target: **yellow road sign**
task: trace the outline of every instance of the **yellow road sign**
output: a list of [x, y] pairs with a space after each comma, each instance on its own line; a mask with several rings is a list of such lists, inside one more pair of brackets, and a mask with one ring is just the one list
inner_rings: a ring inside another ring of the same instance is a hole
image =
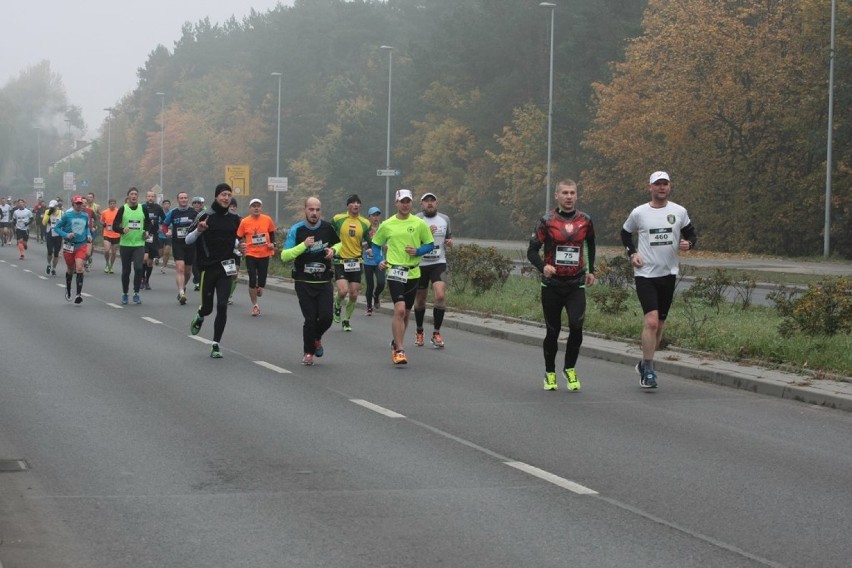
[[229, 184], [232, 188], [234, 196], [240, 196], [244, 197], [250, 195], [250, 165], [225, 165], [225, 182]]

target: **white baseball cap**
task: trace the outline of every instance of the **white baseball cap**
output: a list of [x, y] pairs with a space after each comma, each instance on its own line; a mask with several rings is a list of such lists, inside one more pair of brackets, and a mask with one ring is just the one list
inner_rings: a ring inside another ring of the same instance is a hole
[[406, 189], [401, 189], [396, 192], [395, 202], [396, 201], [400, 201], [407, 198], [409, 199], [413, 199], [412, 193], [410, 190]]
[[657, 181], [662, 179], [667, 181], [671, 181], [670, 180], [669, 174], [663, 171], [657, 171], [652, 173], [649, 179], [649, 184], [653, 184]]
[[256, 197], [249, 202], [249, 206], [251, 206], [257, 203], [261, 205], [262, 205], [262, 201]]

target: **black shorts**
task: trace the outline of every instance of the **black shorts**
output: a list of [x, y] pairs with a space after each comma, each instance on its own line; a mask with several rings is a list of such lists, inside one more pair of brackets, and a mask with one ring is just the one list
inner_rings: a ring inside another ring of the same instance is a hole
[[0, 222], [0, 228], [10, 228], [14, 225], [13, 224], [12, 222]]
[[426, 266], [420, 266], [421, 274], [418, 284], [418, 290], [428, 289], [430, 283], [434, 284], [436, 282], [447, 282], [447, 263], [440, 263]]
[[387, 285], [393, 304], [404, 300], [406, 309], [409, 310], [413, 307], [416, 295], [419, 280], [410, 280], [407, 282], [401, 282], [393, 280], [387, 280]]
[[187, 265], [192, 265], [195, 263], [196, 255], [196, 244], [188, 245], [183, 241], [172, 240], [172, 256], [175, 261], [183, 261]]
[[335, 280], [346, 280], [351, 283], [361, 283], [363, 268], [359, 262], [359, 269], [356, 271], [344, 271], [344, 264], [334, 264]]
[[157, 239], [155, 239], [154, 242], [148, 243], [146, 240], [145, 247], [145, 254], [147, 254], [149, 259], [159, 258], [159, 243]]
[[111, 237], [105, 236], [104, 239], [105, 242], [109, 242], [112, 245], [119, 245], [120, 243], [120, 237]]
[[28, 230], [15, 229], [16, 239], [19, 240], [28, 241], [29, 235], [29, 234]]
[[654, 311], [658, 311], [660, 320], [665, 321], [673, 300], [676, 283], [676, 275], [669, 275], [667, 276], [651, 278], [639, 277], [635, 277], [635, 282], [637, 294], [644, 314]]

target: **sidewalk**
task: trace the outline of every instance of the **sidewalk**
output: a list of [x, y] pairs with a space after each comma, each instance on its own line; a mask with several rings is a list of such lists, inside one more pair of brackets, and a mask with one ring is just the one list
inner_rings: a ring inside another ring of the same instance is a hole
[[[688, 378], [816, 405], [852, 412], [852, 381], [846, 382], [822, 379], [740, 363], [728, 362], [701, 355], [671, 350], [660, 350], [655, 359], [655, 367], [660, 371]], [[511, 321], [501, 318], [484, 318], [462, 313], [448, 311], [442, 326], [506, 340], [540, 347], [544, 336], [543, 326], [515, 320]], [[587, 332], [584, 336], [581, 352], [583, 356], [596, 358], [632, 366], [641, 358], [641, 352], [638, 345], [609, 340], [593, 336]], [[295, 294], [292, 282], [269, 276], [265, 290], [275, 290]], [[390, 308], [383, 307], [379, 311], [388, 315], [393, 312]], [[561, 335], [559, 340], [563, 342], [567, 336]]]

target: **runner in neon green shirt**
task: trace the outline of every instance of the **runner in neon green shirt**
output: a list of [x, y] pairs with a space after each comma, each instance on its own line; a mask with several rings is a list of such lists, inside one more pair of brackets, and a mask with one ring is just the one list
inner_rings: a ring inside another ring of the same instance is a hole
[[422, 256], [434, 249], [434, 239], [429, 227], [421, 218], [411, 215], [412, 203], [412, 192], [407, 189], [401, 189], [396, 192], [396, 201], [397, 213], [382, 223], [372, 239], [374, 254], [379, 254], [383, 245], [387, 245], [386, 259], [379, 264], [379, 270], [387, 270], [387, 284], [394, 307], [392, 326], [393, 339], [391, 343], [392, 361], [395, 365], [407, 364], [403, 341], [407, 328], [410, 312], [414, 303], [420, 272], [419, 264]]

